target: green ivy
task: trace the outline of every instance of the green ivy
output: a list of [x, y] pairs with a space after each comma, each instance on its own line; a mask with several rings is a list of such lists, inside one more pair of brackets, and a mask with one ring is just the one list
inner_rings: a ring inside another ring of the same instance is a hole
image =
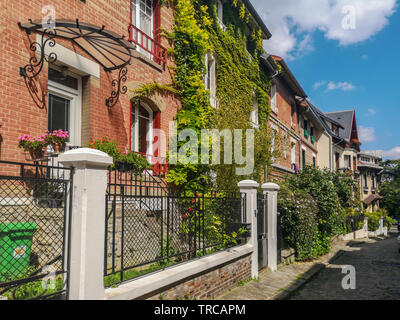
[[[219, 165], [212, 167], [208, 165], [188, 165], [178, 164], [170, 167], [168, 178], [168, 182], [174, 184], [179, 190], [192, 191], [198, 190], [205, 191], [211, 189], [210, 178], [211, 169], [217, 176], [217, 187], [226, 190], [236, 189], [237, 181], [248, 178], [252, 178], [262, 182], [264, 175], [264, 169], [270, 160], [270, 142], [267, 124], [270, 111], [270, 99], [268, 93], [270, 85], [268, 78], [261, 69], [259, 63], [259, 55], [264, 52], [262, 47], [261, 30], [250, 30], [246, 22], [245, 16], [238, 13], [234, 3], [225, 2], [224, 15], [228, 16], [227, 21], [228, 30], [223, 32], [216, 19], [216, 2], [209, 0], [202, 1], [196, 0], [175, 0], [175, 21], [173, 33], [168, 38], [173, 39], [174, 47], [172, 51], [176, 64], [174, 79], [174, 84], [180, 94], [182, 106], [176, 117], [178, 131], [188, 128], [193, 129], [200, 135], [201, 129], [243, 129], [252, 129], [249, 119], [254, 101], [254, 94], [258, 103], [260, 127], [255, 134], [255, 172], [249, 177], [237, 176], [235, 173], [236, 165]], [[203, 82], [203, 75], [205, 71], [205, 54], [211, 52], [217, 60], [216, 72], [217, 90], [216, 94], [220, 106], [215, 110], [210, 105], [207, 91]], [[254, 58], [250, 57], [246, 47], [250, 50]], [[245, 146], [245, 135], [243, 135], [243, 146]], [[250, 41], [246, 38], [250, 34]]]

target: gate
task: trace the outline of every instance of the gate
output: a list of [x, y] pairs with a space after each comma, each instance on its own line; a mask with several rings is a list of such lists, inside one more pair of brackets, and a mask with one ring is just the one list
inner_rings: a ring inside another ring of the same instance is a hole
[[71, 207], [71, 197], [73, 170], [65, 167], [3, 161], [0, 161], [0, 298], [13, 300], [50, 299], [68, 299], [69, 279], [69, 250]]
[[257, 222], [258, 244], [258, 265], [260, 270], [268, 265], [268, 232], [267, 215], [268, 201], [267, 194], [257, 194]]

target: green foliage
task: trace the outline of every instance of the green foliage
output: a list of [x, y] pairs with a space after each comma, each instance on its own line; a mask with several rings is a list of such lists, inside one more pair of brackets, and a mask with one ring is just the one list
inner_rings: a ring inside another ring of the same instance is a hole
[[385, 227], [386, 226], [389, 231], [395, 221], [394, 219], [389, 216], [387, 211], [385, 209], [381, 209], [376, 212], [365, 212], [365, 214], [368, 218], [368, 227], [369, 231], [375, 231], [379, 229], [380, 220], [383, 216], [384, 226]]
[[[113, 164], [109, 167], [112, 169], [118, 168], [122, 171], [132, 171], [137, 173], [141, 173], [146, 169], [151, 169], [152, 166], [148, 163], [147, 159], [136, 153], [130, 151], [122, 152], [116, 141], [111, 139], [106, 135], [101, 139], [91, 140], [89, 146], [90, 148], [99, 150], [106, 153], [113, 158]], [[123, 170], [120, 166], [121, 163], [126, 165]]]
[[314, 247], [316, 240], [316, 236], [318, 232], [318, 222], [317, 215], [318, 209], [317, 204], [314, 200], [308, 193], [301, 190], [292, 190], [283, 184], [279, 192], [278, 203], [278, 209], [281, 213], [282, 219], [282, 228], [283, 236], [289, 246], [295, 249], [296, 253], [296, 259], [299, 261], [304, 261], [312, 259], [314, 256]]
[[[15, 292], [15, 300], [26, 300], [34, 298], [39, 296], [43, 294], [46, 295], [58, 292], [63, 289], [63, 280], [62, 276], [57, 276], [55, 280], [55, 288], [50, 288], [50, 285], [46, 291], [42, 280], [29, 282], [19, 286]], [[23, 273], [14, 279], [13, 280], [25, 279], [29, 277], [38, 270], [35, 267], [31, 266]], [[14, 288], [2, 294], [10, 300], [14, 300], [13, 292]], [[48, 282], [46, 283], [49, 285], [51, 284]]]
[[152, 83], [144, 84], [134, 91], [137, 96], [142, 97], [147, 97], [156, 91], [167, 94], [175, 95], [179, 96], [179, 92], [172, 86], [174, 85], [161, 85], [155, 81]]
[[391, 161], [387, 161], [383, 164], [385, 171], [389, 172], [393, 177], [393, 181], [388, 181], [381, 183], [379, 189], [379, 194], [384, 198], [381, 202], [382, 207], [386, 209], [391, 217], [395, 217], [400, 218], [400, 160]]
[[360, 207], [361, 208], [358, 189], [352, 178], [346, 174], [324, 170], [308, 166], [297, 174], [290, 177], [282, 184], [278, 199], [278, 207], [282, 216], [282, 227], [284, 238], [289, 245], [296, 250], [296, 259], [299, 261], [309, 260], [328, 253], [330, 249], [331, 237], [344, 233], [348, 230], [347, 219], [348, 215], [361, 215]]
[[[179, 191], [208, 191], [211, 187], [211, 170], [217, 175], [216, 188], [229, 190], [236, 189], [237, 182], [242, 179], [251, 178], [261, 181], [264, 176], [264, 169], [270, 159], [270, 135], [267, 124], [270, 111], [268, 91], [270, 85], [269, 80], [260, 68], [259, 63], [259, 56], [263, 51], [261, 35], [261, 30], [250, 27], [248, 23], [249, 13], [238, 3], [231, 5], [225, 3], [224, 14], [228, 28], [226, 32], [222, 31], [217, 21], [216, 2], [209, 0], [205, 1], [193, 0], [175, 0], [175, 22], [172, 34], [167, 35], [169, 39], [173, 40], [174, 48], [171, 53], [175, 59], [176, 65], [174, 77], [174, 87], [179, 93], [183, 107], [178, 111], [176, 119], [178, 133], [183, 129], [193, 129], [199, 136], [202, 129], [213, 128], [221, 130], [252, 129], [249, 119], [255, 99], [258, 103], [260, 128], [255, 131], [255, 153], [254, 174], [248, 177], [237, 176], [235, 172], [236, 165], [218, 165], [211, 168], [209, 165], [186, 165], [182, 164], [170, 165], [168, 177], [168, 182], [174, 184]], [[210, 106], [209, 93], [205, 88], [202, 77], [205, 72], [205, 55], [209, 52], [216, 58], [217, 96], [219, 107], [215, 110]], [[243, 146], [245, 147], [246, 134], [243, 134]], [[221, 147], [221, 155], [225, 151]], [[179, 142], [178, 147], [185, 143]], [[200, 153], [200, 140], [198, 151]], [[254, 57], [250, 57], [249, 51]]]

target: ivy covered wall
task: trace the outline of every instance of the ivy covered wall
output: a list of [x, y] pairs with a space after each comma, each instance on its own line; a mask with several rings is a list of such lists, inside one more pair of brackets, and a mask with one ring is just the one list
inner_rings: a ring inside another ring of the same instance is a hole
[[[169, 165], [168, 182], [177, 187], [178, 191], [207, 191], [213, 188], [225, 190], [236, 190], [237, 182], [246, 179], [253, 179], [260, 182], [264, 181], [265, 168], [271, 161], [271, 140], [267, 124], [270, 112], [270, 100], [269, 96], [270, 80], [260, 66], [260, 56], [264, 51], [262, 44], [262, 33], [258, 26], [249, 23], [250, 16], [241, 0], [223, 0], [224, 14], [224, 23], [227, 28], [224, 32], [217, 21], [216, 0], [176, 0], [165, 4], [175, 6], [175, 25], [172, 33], [163, 33], [174, 44], [173, 49], [169, 52], [176, 62], [176, 68], [171, 70], [174, 75], [174, 87], [181, 100], [182, 106], [176, 117], [178, 131], [189, 128], [195, 130], [200, 137], [201, 129], [243, 129], [243, 150], [246, 151], [246, 129], [254, 129], [250, 121], [250, 115], [256, 101], [258, 105], [259, 126], [255, 130], [254, 157], [254, 172], [247, 176], [236, 176], [237, 164], [204, 165], [198, 164], [183, 164]], [[216, 58], [216, 95], [218, 102], [218, 108], [211, 108], [209, 94], [204, 85], [205, 57], [208, 52]], [[223, 139], [221, 139], [221, 159], [224, 159]], [[186, 142], [178, 142], [179, 147]]]

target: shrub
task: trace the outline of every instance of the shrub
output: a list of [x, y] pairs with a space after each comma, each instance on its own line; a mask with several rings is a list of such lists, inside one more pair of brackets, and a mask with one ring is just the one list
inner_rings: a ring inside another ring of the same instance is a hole
[[310, 195], [303, 191], [298, 190], [294, 191], [291, 190], [285, 186], [282, 186], [278, 199], [278, 209], [281, 213], [282, 221], [282, 235], [289, 246], [295, 249], [296, 255], [296, 260], [301, 261], [311, 260], [315, 255], [313, 250], [316, 240], [315, 238], [318, 232], [318, 226], [317, 213], [318, 209], [316, 204]]
[[336, 235], [342, 234], [359, 227], [363, 228], [359, 220], [363, 220], [361, 213], [361, 203], [358, 193], [358, 188], [351, 175], [339, 172], [332, 172], [308, 166], [297, 174], [288, 178], [281, 186], [278, 198], [278, 204], [282, 217], [282, 233], [287, 243], [296, 250], [296, 260], [301, 261], [309, 260], [328, 253], [331, 248], [331, 238]]

